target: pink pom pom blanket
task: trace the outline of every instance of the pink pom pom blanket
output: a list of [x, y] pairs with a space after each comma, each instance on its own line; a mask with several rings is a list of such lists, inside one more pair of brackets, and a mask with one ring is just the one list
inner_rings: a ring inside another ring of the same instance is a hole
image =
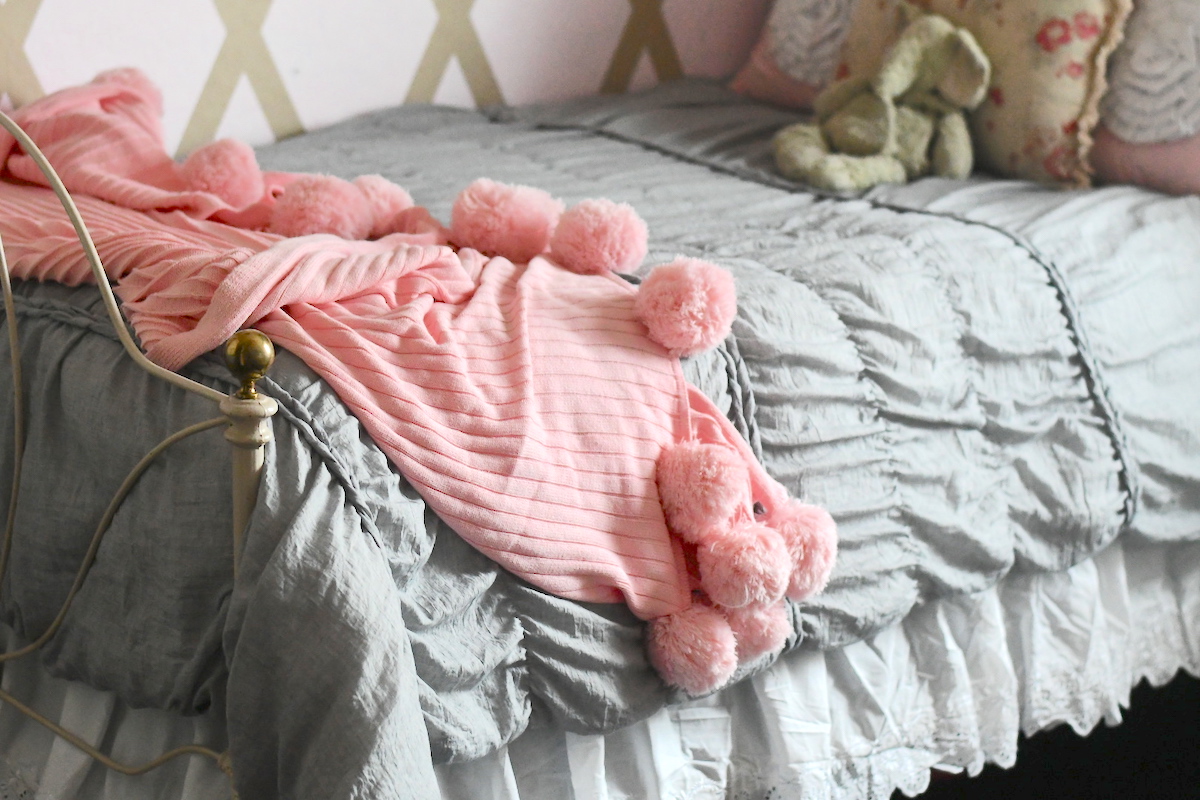
[[[665, 446], [692, 438], [736, 447], [750, 465], [757, 496], [784, 497], [784, 492], [755, 463], [745, 443], [709, 400], [685, 383], [677, 361], [649, 339], [634, 313], [634, 288], [614, 276], [578, 276], [540, 257], [521, 264], [444, 246], [437, 233], [395, 234], [376, 241], [348, 241], [323, 234], [289, 239], [258, 231], [280, 189], [295, 176], [269, 173], [264, 198], [248, 208], [231, 208], [217, 197], [184, 188], [156, 128], [156, 96], [136, 75], [120, 74], [40, 100], [16, 115], [61, 173], [76, 198], [118, 294], [150, 358], [173, 369], [218, 346], [241, 326], [254, 325], [304, 360], [333, 386], [373, 438], [436, 512], [472, 544], [518, 575], [555, 594], [583, 601], [624, 601], [644, 620], [667, 615], [691, 605], [691, 581], [680, 545], [668, 532], [654, 478], [655, 462]], [[0, 182], [0, 226], [16, 277], [76, 284], [92, 281], [73, 230], [48, 189]], [[8, 177], [38, 183], [41, 177], [11, 140], [0, 142]]]

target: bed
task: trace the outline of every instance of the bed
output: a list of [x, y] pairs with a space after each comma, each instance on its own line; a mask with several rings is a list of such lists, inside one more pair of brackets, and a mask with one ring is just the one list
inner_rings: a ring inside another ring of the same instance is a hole
[[[793, 492], [829, 509], [839, 523], [839, 557], [827, 591], [790, 609], [793, 630], [784, 652], [742, 666], [730, 687], [698, 699], [667, 689], [645, 662], [642, 623], [623, 606], [569, 602], [532, 587], [474, 551], [431, 511], [325, 381], [284, 348], [260, 388], [280, 405], [236, 582], [230, 573], [228, 455], [214, 432], [165, 453], [121, 507], [73, 610], [39, 659], [5, 664], [2, 684], [126, 761], [139, 762], [184, 742], [229, 749], [240, 797], [880, 797], [923, 790], [931, 768], [971, 771], [1015, 761], [1017, 735], [1066, 722], [1081, 731], [1118, 719], [1134, 683], [1200, 670], [1200, 407], [1192, 391], [1200, 370], [1200, 201], [1121, 186], [1070, 193], [986, 177], [923, 181], [843, 198], [782, 180], [771, 167], [770, 136], [796, 116], [703, 81], [680, 81], [638, 94], [484, 112], [417, 105], [377, 112], [257, 150], [264, 169], [390, 177], [443, 220], [457, 192], [477, 176], [541, 187], [568, 202], [596, 196], [631, 203], [651, 228], [647, 267], [681, 255], [709, 259], [735, 274], [740, 300], [732, 335], [713, 351], [684, 360], [684, 375], [720, 408], [770, 473]], [[196, 398], [144, 375], [124, 358], [94, 289], [24, 281], [16, 292], [31, 406], [25, 476], [4, 600], [11, 644], [45, 627], [73, 575], [95, 519], [128, 466], [171, 431], [211, 415]], [[7, 707], [0, 711], [0, 797], [226, 797], [230, 780], [211, 760], [181, 759], [139, 778], [111, 774]], [[182, 372], [224, 392], [235, 388], [214, 354], [201, 355]]]

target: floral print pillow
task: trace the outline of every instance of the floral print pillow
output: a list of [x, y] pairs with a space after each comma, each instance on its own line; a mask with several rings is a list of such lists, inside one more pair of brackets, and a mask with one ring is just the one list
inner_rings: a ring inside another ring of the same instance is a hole
[[[1090, 185], [1088, 161], [1092, 130], [1098, 119], [1098, 106], [1105, 87], [1105, 67], [1109, 55], [1120, 40], [1122, 28], [1131, 8], [1131, 0], [913, 0], [913, 4], [941, 15], [971, 31], [992, 62], [992, 83], [986, 100], [970, 117], [977, 164], [994, 174], [1068, 186]], [[838, 78], [872, 75], [904, 24], [903, 0], [858, 0], [837, 68]]]

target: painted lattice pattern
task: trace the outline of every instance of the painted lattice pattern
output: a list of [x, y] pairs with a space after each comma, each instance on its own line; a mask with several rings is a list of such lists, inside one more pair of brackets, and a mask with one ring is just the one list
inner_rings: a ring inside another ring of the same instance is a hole
[[86, 81], [102, 69], [138, 65], [164, 90], [166, 144], [181, 154], [215, 138], [233, 136], [258, 144], [321, 126], [367, 110], [405, 102], [439, 102], [465, 106], [544, 101], [598, 92], [622, 92], [689, 74], [721, 77], [739, 67], [762, 21], [769, 0], [431, 0], [390, 0], [378, 3], [332, 4], [309, 0], [122, 0], [99, 4], [86, 0], [7, 0], [0, 5], [0, 102], [18, 106], [65, 86]]

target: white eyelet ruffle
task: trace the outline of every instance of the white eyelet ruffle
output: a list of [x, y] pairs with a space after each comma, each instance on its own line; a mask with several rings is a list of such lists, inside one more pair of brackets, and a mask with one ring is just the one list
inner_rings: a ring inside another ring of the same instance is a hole
[[580, 736], [533, 728], [500, 753], [476, 761], [437, 768], [446, 798], [472, 798], [483, 784], [498, 798], [528, 800], [569, 796], [568, 785], [577, 800], [617, 800], [621, 798], [890, 798], [896, 788], [912, 796], [927, 788], [930, 767], [976, 774], [989, 762], [1009, 767], [1015, 762], [1018, 737], [1064, 722], [1084, 734], [1101, 722], [1118, 723], [1133, 686], [1143, 678], [1159, 686], [1182, 668], [1200, 675], [1200, 544], [1140, 546], [1117, 544], [1064, 573], [1011, 573], [997, 587], [979, 594], [935, 601], [915, 610], [907, 619], [869, 639], [833, 651], [794, 651], [767, 671], [708, 698], [664, 709], [650, 719], [607, 736]]

